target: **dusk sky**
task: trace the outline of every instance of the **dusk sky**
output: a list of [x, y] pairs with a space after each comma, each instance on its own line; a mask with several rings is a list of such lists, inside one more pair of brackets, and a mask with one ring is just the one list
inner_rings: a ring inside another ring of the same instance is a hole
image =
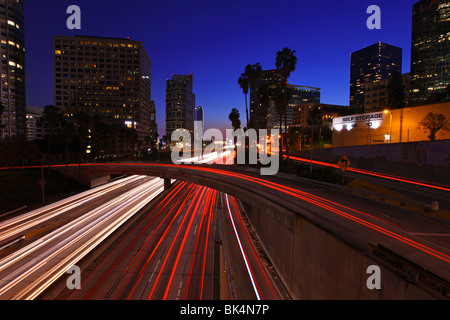
[[[349, 105], [350, 53], [380, 41], [403, 48], [403, 74], [410, 71], [412, 5], [418, 0], [348, 0], [344, 1], [264, 0], [180, 0], [164, 1], [142, 0], [25, 0], [27, 105], [41, 107], [54, 103], [52, 39], [53, 35], [81, 35], [126, 38], [143, 42], [152, 63], [152, 98], [156, 102], [159, 133], [163, 136], [165, 128], [165, 92], [166, 80], [173, 74], [193, 74], [196, 105], [205, 106], [205, 128], [219, 128], [232, 127], [227, 117], [233, 107], [237, 107], [241, 113], [241, 120], [245, 126], [245, 99], [236, 81], [247, 64], [260, 63], [263, 69], [274, 69], [276, 52], [284, 47], [295, 50], [298, 61], [297, 70], [293, 72], [288, 83], [321, 88], [321, 103]], [[68, 5], [78, 5], [81, 9], [81, 30], [69, 30], [66, 26]], [[369, 30], [365, 24], [370, 15], [365, 12], [370, 5], [378, 5], [381, 9], [381, 30]]]

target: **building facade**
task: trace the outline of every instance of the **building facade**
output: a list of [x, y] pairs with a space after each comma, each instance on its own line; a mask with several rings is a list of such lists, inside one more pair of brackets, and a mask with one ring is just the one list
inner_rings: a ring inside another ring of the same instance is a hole
[[71, 37], [65, 36], [55, 36], [53, 40], [54, 44], [54, 86], [55, 106], [61, 109], [64, 115], [69, 118], [80, 112], [97, 117], [104, 123], [108, 125], [116, 124], [126, 129], [134, 129], [143, 146], [145, 146], [149, 136], [153, 139], [155, 134], [155, 107], [154, 102], [151, 98], [151, 62], [141, 42], [127, 39], [78, 36]]
[[173, 75], [171, 79], [167, 79], [166, 84], [166, 135], [169, 142], [171, 139], [172, 132], [178, 129], [187, 129], [193, 136], [194, 128], [194, 117], [195, 95], [193, 92], [193, 75]]
[[350, 87], [350, 107], [360, 112], [365, 112], [365, 102], [364, 98], [365, 90], [365, 84], [368, 83], [375, 82], [389, 78], [393, 70], [395, 70], [401, 73], [402, 71], [402, 48], [380, 42], [351, 53]]
[[254, 88], [250, 88], [250, 105], [249, 126], [257, 130], [260, 129], [268, 129], [268, 111], [264, 110], [261, 95], [260, 89], [281, 83], [285, 83], [286, 81], [279, 70], [274, 69], [272, 70], [263, 70], [260, 76], [257, 80]]
[[0, 116], [0, 138], [17, 136], [26, 138], [26, 102], [25, 79], [25, 65], [24, 0], [0, 0], [1, 51], [2, 58], [1, 62], [1, 103], [3, 107], [3, 112]]
[[27, 107], [26, 110], [27, 110], [26, 117], [26, 133], [27, 131], [26, 137], [28, 141], [31, 141], [39, 139], [43, 139], [43, 136], [41, 131], [39, 134], [40, 129], [38, 125], [39, 119], [42, 117], [43, 113], [43, 108], [35, 107]]
[[[294, 125], [294, 117], [295, 110], [301, 105], [307, 103], [320, 104], [320, 96], [321, 89], [312, 87], [303, 86], [287, 84], [287, 88], [291, 91], [291, 98], [288, 105], [286, 109], [286, 120], [288, 129]], [[267, 114], [267, 129], [280, 129], [280, 117], [275, 105], [272, 101]], [[281, 120], [282, 126], [284, 132], [285, 124], [284, 115]]]
[[[368, 145], [422, 141], [429, 141], [430, 131], [419, 124], [430, 112], [444, 115], [446, 119], [450, 119], [450, 102], [434, 104], [404, 108], [386, 111], [380, 111], [362, 114], [354, 114], [341, 117], [337, 117], [333, 119], [333, 147]], [[441, 129], [437, 132], [435, 140], [450, 139], [450, 130]]]
[[[371, 112], [383, 110], [387, 108], [387, 91], [389, 79], [385, 79], [374, 82], [370, 82], [365, 84], [364, 100], [365, 104], [365, 108], [366, 112]], [[411, 74], [407, 73], [402, 75], [403, 84], [405, 96], [404, 105], [406, 108], [409, 104], [410, 82], [410, 75]]]
[[443, 101], [450, 98], [447, 89], [450, 84], [450, 77], [449, 73], [450, 65], [450, 2], [447, 0], [421, 0], [413, 5], [412, 30], [411, 57], [411, 105], [418, 105]]

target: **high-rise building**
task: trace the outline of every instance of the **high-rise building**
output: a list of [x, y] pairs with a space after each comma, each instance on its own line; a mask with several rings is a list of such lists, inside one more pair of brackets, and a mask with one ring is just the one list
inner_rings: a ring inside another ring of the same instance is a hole
[[411, 68], [410, 73], [411, 77], [410, 100], [411, 105], [420, 105], [426, 103], [440, 102], [447, 98], [449, 100], [447, 89], [450, 84], [450, 76], [449, 72], [450, 64], [450, 2], [447, 0], [421, 0], [413, 5], [412, 28], [411, 59]]
[[365, 83], [376, 82], [384, 79], [388, 79], [393, 71], [395, 70], [401, 73], [402, 71], [402, 48], [380, 42], [352, 53], [351, 54], [350, 89], [350, 107], [356, 111], [365, 111], [365, 100], [364, 102], [365, 87]]
[[25, 79], [25, 47], [24, 24], [24, 0], [0, 0], [1, 51], [2, 58], [1, 61], [1, 103], [3, 107], [3, 114], [0, 114], [0, 124], [2, 128], [0, 131], [0, 138], [18, 136], [26, 138], [26, 102]]
[[172, 132], [178, 129], [185, 129], [190, 131], [192, 137], [194, 130], [194, 117], [195, 95], [193, 92], [193, 74], [187, 75], [173, 75], [171, 79], [167, 79], [166, 86], [166, 135], [169, 142], [171, 139]]
[[194, 121], [199, 123], [200, 125], [201, 126], [197, 129], [201, 129], [200, 130], [203, 135], [204, 129], [204, 111], [203, 106], [196, 106], [194, 112]]
[[260, 93], [258, 89], [274, 85], [278, 83], [285, 83], [286, 79], [282, 76], [280, 70], [274, 69], [272, 70], [263, 70], [254, 87], [250, 89], [250, 102], [249, 127], [256, 129], [266, 129], [268, 120], [267, 116], [267, 112], [264, 112], [262, 106], [262, 102], [260, 98]]
[[27, 132], [26, 137], [28, 141], [32, 141], [38, 138], [37, 135], [37, 130], [39, 119], [42, 117], [43, 113], [43, 108], [35, 107], [27, 107], [26, 110], [27, 111], [26, 116], [26, 126]]
[[79, 112], [98, 117], [105, 124], [117, 124], [125, 128], [136, 130], [138, 137], [143, 147], [147, 147], [148, 136], [152, 140], [156, 132], [155, 113], [155, 107], [154, 102], [151, 98], [151, 62], [142, 43], [128, 39], [82, 36], [54, 36], [54, 87], [55, 105], [60, 108], [65, 116], [69, 118]]

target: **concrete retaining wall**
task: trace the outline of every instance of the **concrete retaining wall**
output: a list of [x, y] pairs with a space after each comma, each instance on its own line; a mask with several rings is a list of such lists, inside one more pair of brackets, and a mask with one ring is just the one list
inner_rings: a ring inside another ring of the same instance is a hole
[[[263, 210], [246, 205], [247, 214], [253, 228], [283, 282], [294, 299], [299, 300], [311, 299], [330, 300], [343, 299], [348, 300], [397, 299], [436, 299], [440, 297], [432, 292], [415, 284], [400, 272], [365, 252], [343, 241], [299, 215], [277, 212], [270, 208]], [[367, 268], [372, 265], [380, 266], [381, 273], [381, 289], [369, 289], [366, 284], [367, 280], [371, 274], [367, 274]]]

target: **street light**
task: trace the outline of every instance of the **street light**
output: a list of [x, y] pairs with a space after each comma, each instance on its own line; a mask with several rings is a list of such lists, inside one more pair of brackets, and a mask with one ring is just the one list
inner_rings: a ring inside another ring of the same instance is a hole
[[392, 114], [389, 110], [385, 109], [387, 110], [384, 110], [384, 114], [389, 114], [390, 116], [390, 120], [389, 135], [389, 143], [393, 142], [392, 141]]

